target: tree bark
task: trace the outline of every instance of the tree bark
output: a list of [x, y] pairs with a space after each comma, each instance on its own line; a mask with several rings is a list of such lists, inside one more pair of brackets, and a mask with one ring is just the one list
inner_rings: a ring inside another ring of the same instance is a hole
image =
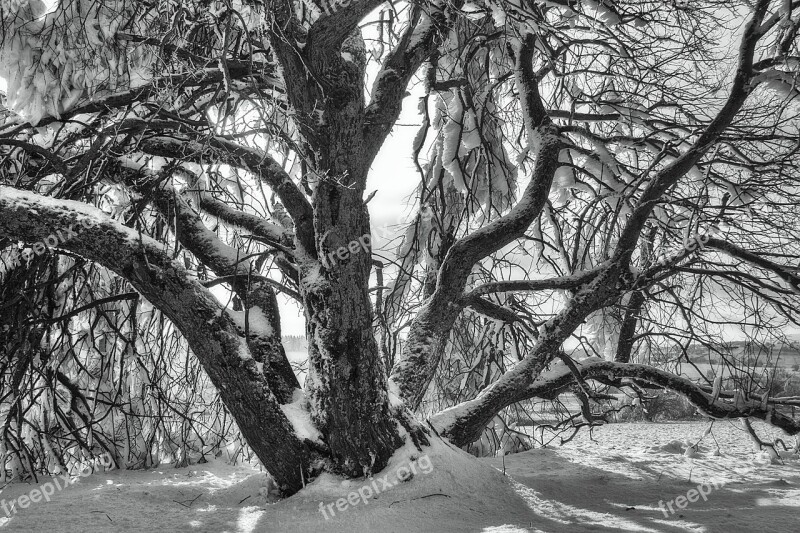
[[625, 312], [620, 330], [619, 338], [615, 355], [615, 361], [629, 364], [635, 342], [635, 336], [636, 330], [639, 320], [639, 315], [643, 308], [645, 301], [645, 295], [643, 290], [634, 290], [631, 294], [627, 304], [625, 307]]

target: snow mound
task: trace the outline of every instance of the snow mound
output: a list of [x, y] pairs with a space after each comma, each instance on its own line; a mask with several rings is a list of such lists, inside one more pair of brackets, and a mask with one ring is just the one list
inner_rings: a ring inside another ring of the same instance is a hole
[[[680, 454], [688, 458], [693, 458], [713, 452], [709, 447], [697, 443], [693, 444], [687, 439], [680, 440], [674, 439], [665, 444], [651, 446], [645, 450], [649, 453], [657, 453]], [[717, 455], [716, 450], [711, 455]]]
[[658, 445], [650, 447], [647, 451], [651, 453], [663, 453], [680, 454], [684, 454], [687, 448], [682, 441], [678, 440], [673, 440], [668, 443], [662, 445]]
[[279, 490], [273, 479], [265, 473], [255, 473], [246, 477], [242, 480], [229, 486], [212, 491], [206, 500], [213, 505], [228, 507], [240, 507], [261, 506], [278, 501], [280, 497]]
[[[268, 513], [281, 513], [281, 509], [312, 510], [321, 522], [310, 531], [431, 531], [431, 517], [436, 517], [436, 523], [447, 526], [443, 531], [481, 531], [483, 527], [498, 526], [498, 517], [502, 516], [505, 523], [530, 523], [530, 509], [525, 500], [516, 492], [513, 480], [485, 463], [433, 436], [431, 446], [418, 450], [410, 443], [398, 450], [391, 459], [387, 467], [370, 478], [348, 480], [329, 474], [322, 475], [293, 497], [275, 504]], [[403, 471], [414, 470], [410, 476], [402, 476]], [[401, 528], [385, 527], [402, 524]]]
[[757, 453], [753, 459], [753, 464], [766, 466], [767, 465], [778, 465], [783, 464], [781, 459], [774, 450], [763, 450]]

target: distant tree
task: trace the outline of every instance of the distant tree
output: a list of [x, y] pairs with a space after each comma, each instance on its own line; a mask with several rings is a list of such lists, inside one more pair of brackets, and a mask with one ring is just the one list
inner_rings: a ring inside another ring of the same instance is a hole
[[[674, 389], [710, 417], [758, 417], [796, 435], [800, 422], [764, 390], [733, 391], [680, 378], [674, 365], [691, 361], [686, 348], [722, 324], [735, 322], [767, 332], [798, 322], [797, 127], [799, 3], [786, 0], [700, 0], [696, 2], [424, 0], [410, 2], [354, 1], [62, 1], [0, 2], [4, 32], [0, 57], [8, 114], [0, 132], [0, 234], [9, 271], [32, 268], [25, 258], [49, 245], [54, 253], [97, 263], [122, 280], [180, 331], [253, 450], [287, 495], [324, 470], [355, 477], [379, 471], [406, 438], [424, 447], [435, 432], [461, 447], [477, 439], [499, 411], [522, 402], [574, 392], [581, 401], [580, 426], [603, 422], [591, 382], [643, 391], [647, 387]], [[385, 147], [410, 91], [419, 93], [420, 132], [408, 149], [419, 171], [418, 212], [405, 232], [396, 260], [375, 261], [369, 251], [368, 173], [380, 150]], [[276, 290], [297, 300], [305, 311], [309, 367], [303, 393], [283, 349]], [[563, 347], [575, 336], [597, 357], [576, 362]], [[658, 359], [649, 347], [678, 345], [682, 361]], [[20, 357], [48, 346], [41, 337]], [[725, 53], [724, 44], [736, 41], [736, 58]], [[722, 318], [721, 306], [740, 316]]]

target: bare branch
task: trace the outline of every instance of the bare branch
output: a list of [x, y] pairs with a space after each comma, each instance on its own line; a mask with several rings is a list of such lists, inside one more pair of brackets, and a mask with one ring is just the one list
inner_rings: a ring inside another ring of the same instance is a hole
[[774, 262], [746, 249], [720, 239], [713, 238], [709, 238], [706, 246], [722, 251], [728, 255], [755, 265], [774, 273], [786, 283], [794, 293], [800, 295], [800, 278], [795, 267], [788, 267]]
[[641, 196], [638, 207], [633, 212], [619, 239], [614, 255], [626, 262], [630, 260], [641, 232], [657, 202], [667, 190], [697, 164], [730, 125], [754, 88], [751, 81], [754, 76], [753, 61], [756, 45], [766, 30], [761, 24], [766, 14], [770, 0], [758, 0], [752, 17], [745, 28], [740, 45], [738, 66], [730, 92], [726, 103], [687, 151], [656, 174], [647, 186]]
[[464, 298], [469, 298], [493, 293], [508, 292], [534, 291], [551, 290], [567, 290], [577, 288], [593, 278], [598, 273], [597, 269], [565, 277], [536, 280], [512, 280], [492, 282], [481, 285], [465, 294]]
[[536, 162], [533, 175], [520, 200], [507, 214], [476, 230], [458, 241], [452, 246], [441, 267], [435, 291], [413, 321], [405, 351], [393, 367], [391, 379], [397, 383], [405, 400], [415, 407], [420, 402], [440, 360], [444, 341], [461, 309], [455, 302], [463, 290], [475, 263], [524, 235], [527, 229], [540, 214], [545, 206], [555, 172], [559, 165], [559, 153], [565, 142], [547, 116], [539, 95], [532, 57], [535, 46], [535, 39], [530, 35], [522, 44], [518, 54], [515, 74], [529, 143], [536, 148]]
[[138, 148], [149, 154], [201, 163], [212, 160], [249, 171], [264, 181], [279, 197], [295, 223], [297, 238], [309, 253], [315, 253], [313, 234], [313, 211], [311, 205], [302, 192], [282, 167], [265, 152], [216, 137], [195, 140], [186, 138], [160, 136], [145, 139], [138, 144]]
[[[529, 386], [513, 395], [509, 395], [501, 408], [519, 401], [536, 397], [553, 398], [581, 380], [609, 380], [617, 382], [622, 379], [637, 380], [675, 391], [683, 395], [707, 416], [718, 419], [746, 418], [751, 417], [763, 420], [782, 429], [790, 435], [800, 434], [800, 422], [776, 410], [774, 406], [764, 403], [761, 398], [753, 398], [748, 401], [730, 402], [722, 398], [715, 398], [710, 391], [688, 379], [648, 365], [603, 361], [597, 357], [574, 363], [579, 372], [578, 376], [566, 365], [560, 364], [550, 371], [541, 374]], [[479, 397], [446, 410], [433, 416], [431, 422], [438, 432], [460, 447], [475, 440], [486, 423], [485, 416], [477, 418], [483, 398]]]

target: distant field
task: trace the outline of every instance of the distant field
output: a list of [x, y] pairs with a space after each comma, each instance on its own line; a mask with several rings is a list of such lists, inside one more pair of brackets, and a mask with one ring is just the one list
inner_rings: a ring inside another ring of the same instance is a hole
[[307, 352], [303, 351], [287, 351], [286, 354], [288, 358], [291, 363], [301, 363], [305, 361], [307, 357]]

